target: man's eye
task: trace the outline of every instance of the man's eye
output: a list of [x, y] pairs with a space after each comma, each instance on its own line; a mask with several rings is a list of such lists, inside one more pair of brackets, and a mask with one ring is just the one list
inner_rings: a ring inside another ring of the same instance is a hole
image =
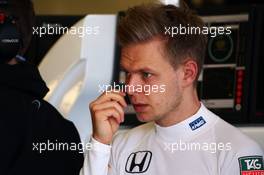
[[147, 72], [143, 72], [143, 77], [145, 78], [149, 78], [153, 75], [152, 74]]
[[126, 77], [130, 77], [131, 75], [131, 73], [127, 72], [125, 72]]

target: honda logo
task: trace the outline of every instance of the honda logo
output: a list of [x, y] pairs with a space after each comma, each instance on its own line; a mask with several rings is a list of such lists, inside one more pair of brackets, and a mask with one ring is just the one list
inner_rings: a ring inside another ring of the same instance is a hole
[[153, 154], [149, 151], [139, 151], [130, 154], [127, 160], [125, 169], [127, 173], [143, 173], [147, 171], [149, 167], [151, 161], [152, 155]]

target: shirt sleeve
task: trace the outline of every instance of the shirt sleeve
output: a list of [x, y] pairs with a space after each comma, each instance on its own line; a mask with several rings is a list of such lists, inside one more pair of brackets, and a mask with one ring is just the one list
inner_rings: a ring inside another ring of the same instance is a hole
[[90, 142], [92, 146], [90, 150], [85, 154], [85, 158], [83, 167], [80, 172], [80, 175], [113, 175], [112, 168], [109, 168], [109, 161], [111, 154], [111, 147], [110, 145], [106, 145], [99, 142], [93, 138], [92, 137]]
[[231, 160], [231, 161], [226, 160], [225, 164], [222, 168], [221, 166], [221, 171], [220, 175], [237, 175], [260, 174], [260, 175], [264, 174], [263, 161], [263, 155], [264, 155], [263, 151], [258, 145], [254, 145], [245, 149], [245, 148], [236, 153]]

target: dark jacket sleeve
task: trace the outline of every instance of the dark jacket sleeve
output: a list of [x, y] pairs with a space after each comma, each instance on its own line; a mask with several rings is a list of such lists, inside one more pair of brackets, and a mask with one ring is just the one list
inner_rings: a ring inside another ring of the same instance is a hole
[[0, 175], [12, 174], [12, 172], [18, 165], [20, 160], [24, 158], [21, 157], [25, 157], [25, 149], [27, 144], [26, 142], [28, 122], [27, 108], [28, 106], [26, 102], [24, 101], [24, 97], [19, 94], [15, 92], [7, 93], [9, 91], [3, 91], [1, 88], [0, 97], [0, 154]]
[[[44, 169], [44, 174], [48, 174], [75, 175], [79, 175], [79, 172], [83, 164], [83, 160], [82, 145], [78, 132], [73, 123], [65, 119], [55, 108], [45, 101], [41, 101], [41, 105], [37, 113], [37, 118], [33, 119], [33, 142], [35, 146], [34, 153], [35, 158], [39, 161], [44, 163], [36, 166], [37, 167], [39, 166]], [[38, 149], [36, 149], [36, 145], [38, 145]], [[42, 148], [39, 148], [41, 144]]]
[[0, 146], [0, 175], [19, 175], [23, 174], [32, 175], [78, 175], [83, 163], [82, 147], [78, 133], [73, 123], [67, 120], [52, 106], [48, 103], [42, 100], [38, 101], [42, 104], [38, 107], [31, 103], [33, 99], [27, 96], [23, 96], [14, 93], [14, 96], [0, 94], [5, 100], [0, 103], [0, 137], [1, 141]]

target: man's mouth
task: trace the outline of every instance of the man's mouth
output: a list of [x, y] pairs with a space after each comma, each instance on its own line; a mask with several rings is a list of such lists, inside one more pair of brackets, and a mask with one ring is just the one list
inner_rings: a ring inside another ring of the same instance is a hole
[[133, 104], [133, 106], [136, 112], [142, 112], [146, 111], [146, 108], [150, 105], [146, 104], [136, 103], [138, 104]]

